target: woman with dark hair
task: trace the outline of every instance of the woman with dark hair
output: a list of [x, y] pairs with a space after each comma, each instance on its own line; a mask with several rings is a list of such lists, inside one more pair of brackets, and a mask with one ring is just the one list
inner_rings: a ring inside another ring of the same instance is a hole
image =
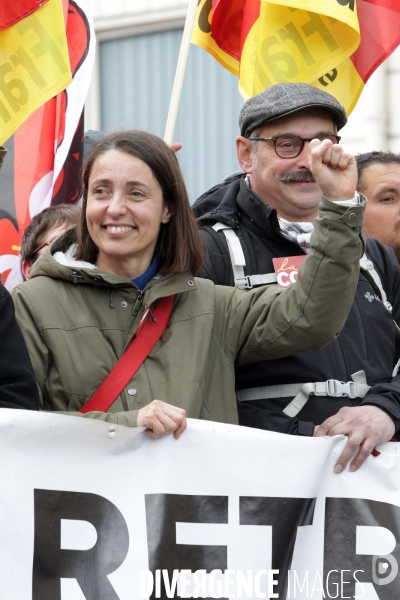
[[[175, 155], [163, 140], [139, 130], [106, 135], [93, 149], [85, 167], [83, 204], [80, 222], [52, 244], [33, 266], [30, 280], [13, 291], [17, 318], [28, 347], [41, 396], [41, 406], [45, 410], [65, 412], [129, 426], [146, 426], [155, 437], [171, 430], [177, 438], [186, 426], [185, 416], [237, 424], [233, 365], [319, 348], [337, 335], [345, 320], [352, 301], [358, 275], [358, 261], [363, 252], [361, 229], [363, 205], [347, 209], [323, 199], [321, 203], [321, 215], [316, 222], [313, 248], [301, 269], [299, 281], [285, 292], [275, 286], [246, 291], [216, 286], [211, 281], [194, 278], [202, 263], [200, 236], [189, 205], [184, 183]], [[346, 191], [356, 182], [354, 159], [340, 150], [340, 165], [329, 141], [312, 142], [312, 162], [322, 189], [346, 184]], [[129, 361], [125, 383], [115, 382], [114, 371], [132, 348], [141, 356], [135, 370]], [[163, 318], [166, 326], [147, 353], [143, 350]], [[106, 387], [112, 402], [99, 408], [97, 400]], [[169, 305], [167, 316], [160, 318], [161, 306]]]

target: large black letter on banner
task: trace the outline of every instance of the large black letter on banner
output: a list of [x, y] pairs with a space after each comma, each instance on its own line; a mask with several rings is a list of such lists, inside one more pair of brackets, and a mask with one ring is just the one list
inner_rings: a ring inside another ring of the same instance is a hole
[[253, 525], [272, 526], [272, 569], [279, 569], [278, 583], [274, 589], [280, 598], [286, 598], [288, 581], [287, 576], [291, 566], [298, 527], [312, 524], [313, 520], [316, 498], [246, 497], [240, 497], [240, 525]]
[[[176, 544], [176, 522], [193, 523], [228, 524], [228, 497], [222, 496], [208, 496], [161, 494], [145, 495], [148, 546], [149, 558], [149, 568], [154, 574], [157, 569], [167, 569], [170, 582], [173, 570], [188, 569], [192, 571], [204, 569], [209, 573], [214, 569], [220, 569], [224, 571], [227, 567], [227, 546], [209, 546]], [[162, 582], [161, 589], [161, 598], [167, 598], [165, 588]], [[155, 591], [150, 598], [155, 598]]]
[[[326, 498], [324, 556], [324, 581], [326, 597], [329, 598], [328, 591], [332, 598], [337, 590], [342, 591], [339, 597], [355, 597], [355, 580], [352, 574], [358, 571], [355, 576], [358, 581], [372, 583], [380, 600], [391, 600], [400, 598], [400, 577], [391, 577], [393, 569], [392, 564], [398, 563], [400, 568], [400, 507], [384, 502], [355, 498]], [[367, 526], [384, 527], [392, 532], [396, 541], [396, 545], [388, 560], [374, 560], [372, 555], [356, 555], [356, 544], [357, 526]], [[380, 562], [384, 563], [385, 569], [379, 569]], [[360, 598], [362, 592], [357, 592]], [[328, 580], [327, 585], [327, 576], [330, 572]], [[373, 572], [373, 561], [375, 568]]]
[[[35, 525], [33, 571], [32, 600], [61, 600], [61, 578], [73, 578], [77, 580], [87, 600], [120, 600], [106, 575], [115, 571], [125, 559], [129, 546], [129, 535], [126, 523], [121, 513], [115, 505], [105, 498], [97, 494], [34, 489]], [[86, 550], [61, 550], [61, 519], [80, 520], [87, 521], [93, 525], [97, 532], [97, 541], [93, 548]]]

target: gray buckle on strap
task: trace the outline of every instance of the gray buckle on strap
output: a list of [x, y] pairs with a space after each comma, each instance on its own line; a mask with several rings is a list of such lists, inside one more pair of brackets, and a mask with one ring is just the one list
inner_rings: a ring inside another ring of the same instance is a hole
[[242, 278], [236, 278], [235, 281], [235, 286], [244, 289], [252, 289], [253, 287], [250, 282], [250, 280], [249, 276], [246, 276]]
[[273, 271], [272, 273], [258, 274], [240, 277], [235, 277], [235, 286], [244, 289], [251, 289], [255, 286], [262, 286], [277, 283], [277, 276]]
[[345, 382], [333, 379], [326, 380], [326, 395], [332, 397], [342, 397], [357, 398], [352, 392], [352, 388], [351, 386], [355, 384], [351, 381]]

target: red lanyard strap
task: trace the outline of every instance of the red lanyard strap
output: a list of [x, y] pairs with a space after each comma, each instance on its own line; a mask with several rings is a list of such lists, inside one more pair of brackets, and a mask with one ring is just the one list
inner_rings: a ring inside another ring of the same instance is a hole
[[79, 411], [84, 414], [90, 411], [97, 411], [106, 412], [138, 370], [164, 332], [168, 324], [175, 296], [163, 297], [157, 305], [153, 313], [154, 317], [150, 319], [147, 311], [145, 315], [134, 339], [103, 382], [88, 401], [83, 405]]

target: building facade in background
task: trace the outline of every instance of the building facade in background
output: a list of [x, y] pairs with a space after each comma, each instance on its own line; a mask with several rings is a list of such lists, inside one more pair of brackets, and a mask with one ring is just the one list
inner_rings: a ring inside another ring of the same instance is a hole
[[[86, 105], [85, 128], [101, 130], [106, 133], [123, 128], [140, 128], [163, 137], [187, 7], [186, 0], [91, 0], [98, 44], [96, 64]], [[234, 139], [239, 134], [238, 115], [244, 99], [239, 95], [237, 78], [225, 70], [206, 51], [191, 45], [174, 139], [183, 143], [179, 159], [186, 181], [191, 201], [233, 172], [238, 170]], [[341, 135], [345, 148], [354, 153], [376, 150], [400, 152], [400, 110], [397, 104], [400, 93], [400, 47], [375, 72], [367, 83], [358, 103]]]

